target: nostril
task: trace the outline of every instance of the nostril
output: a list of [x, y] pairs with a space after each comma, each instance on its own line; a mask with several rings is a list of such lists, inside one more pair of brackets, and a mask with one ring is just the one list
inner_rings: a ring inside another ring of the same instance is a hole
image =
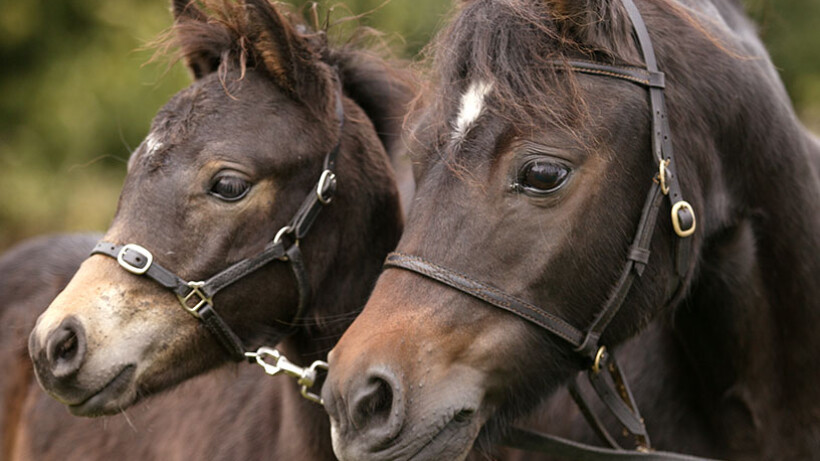
[[75, 357], [78, 349], [77, 346], [77, 339], [76, 334], [72, 331], [70, 331], [65, 339], [63, 343], [58, 345], [55, 357], [57, 361], [70, 361], [74, 357]]
[[380, 425], [386, 423], [390, 416], [393, 402], [393, 390], [389, 383], [380, 377], [371, 377], [359, 391], [352, 402], [352, 422], [355, 428], [362, 428], [369, 424]]
[[84, 330], [80, 322], [71, 317], [62, 322], [60, 326], [50, 334], [46, 342], [46, 357], [52, 373], [56, 378], [64, 377], [78, 371], [83, 362], [86, 348]]

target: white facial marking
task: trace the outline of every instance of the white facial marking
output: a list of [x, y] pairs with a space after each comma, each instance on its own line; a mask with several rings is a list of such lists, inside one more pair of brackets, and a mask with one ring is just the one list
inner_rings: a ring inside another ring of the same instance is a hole
[[464, 137], [474, 123], [480, 116], [483, 110], [485, 97], [489, 94], [492, 89], [492, 82], [477, 81], [471, 83], [466, 91], [462, 96], [460, 109], [457, 117], [453, 124], [453, 139], [458, 140]]
[[155, 153], [155, 152], [163, 147], [163, 143], [158, 140], [153, 133], [152, 133], [147, 136], [145, 140], [146, 148], [146, 154], [151, 155]]

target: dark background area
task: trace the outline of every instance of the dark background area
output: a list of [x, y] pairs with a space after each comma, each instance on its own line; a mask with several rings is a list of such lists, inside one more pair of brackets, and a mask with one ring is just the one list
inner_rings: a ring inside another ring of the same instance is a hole
[[[154, 52], [144, 47], [171, 24], [168, 0], [30, 0], [13, 2], [1, 0], [0, 12], [0, 194], [0, 250], [27, 236], [59, 231], [104, 230], [113, 216], [128, 156], [146, 134], [153, 116], [172, 94], [190, 83], [185, 69], [179, 64], [169, 68], [166, 62], [147, 63]], [[820, 132], [820, 0], [745, 0], [746, 8], [757, 23], [803, 122], [815, 132]], [[345, 0], [335, 6], [331, 18], [373, 11], [358, 22], [385, 32], [382, 39], [391, 45], [398, 57], [413, 58], [445, 20], [452, 3], [439, 0], [393, 0], [378, 8], [384, 0]]]

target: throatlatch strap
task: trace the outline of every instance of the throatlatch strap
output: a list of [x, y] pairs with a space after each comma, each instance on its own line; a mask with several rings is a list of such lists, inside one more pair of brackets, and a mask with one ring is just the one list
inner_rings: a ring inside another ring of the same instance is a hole
[[620, 446], [607, 430], [596, 414], [595, 414], [590, 405], [582, 393], [578, 384], [578, 376], [568, 384], [568, 390], [571, 396], [589, 425], [597, 434], [601, 441], [613, 448], [620, 449]]

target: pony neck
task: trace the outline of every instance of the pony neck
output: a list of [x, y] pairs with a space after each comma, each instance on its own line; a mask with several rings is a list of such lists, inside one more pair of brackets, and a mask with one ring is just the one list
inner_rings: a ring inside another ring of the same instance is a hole
[[[816, 365], [820, 350], [820, 257], [816, 254], [820, 244], [820, 167], [820, 148], [796, 121], [788, 107], [779, 117], [771, 110], [766, 120], [758, 114], [745, 120], [757, 121], [761, 125], [747, 127], [748, 133], [772, 133], [765, 138], [755, 137], [739, 153], [722, 156], [723, 182], [742, 181], [745, 186], [727, 185], [706, 206], [712, 208], [728, 196], [730, 211], [723, 216], [707, 215], [713, 228], [704, 240], [699, 267], [689, 294], [675, 313], [674, 330], [702, 387], [700, 395], [705, 397], [704, 408], [709, 408], [716, 427], [723, 431], [730, 448], [759, 454], [764, 458], [800, 459], [806, 448], [819, 449], [820, 429], [817, 424], [820, 370]], [[780, 433], [777, 438], [770, 436], [775, 427]]]

